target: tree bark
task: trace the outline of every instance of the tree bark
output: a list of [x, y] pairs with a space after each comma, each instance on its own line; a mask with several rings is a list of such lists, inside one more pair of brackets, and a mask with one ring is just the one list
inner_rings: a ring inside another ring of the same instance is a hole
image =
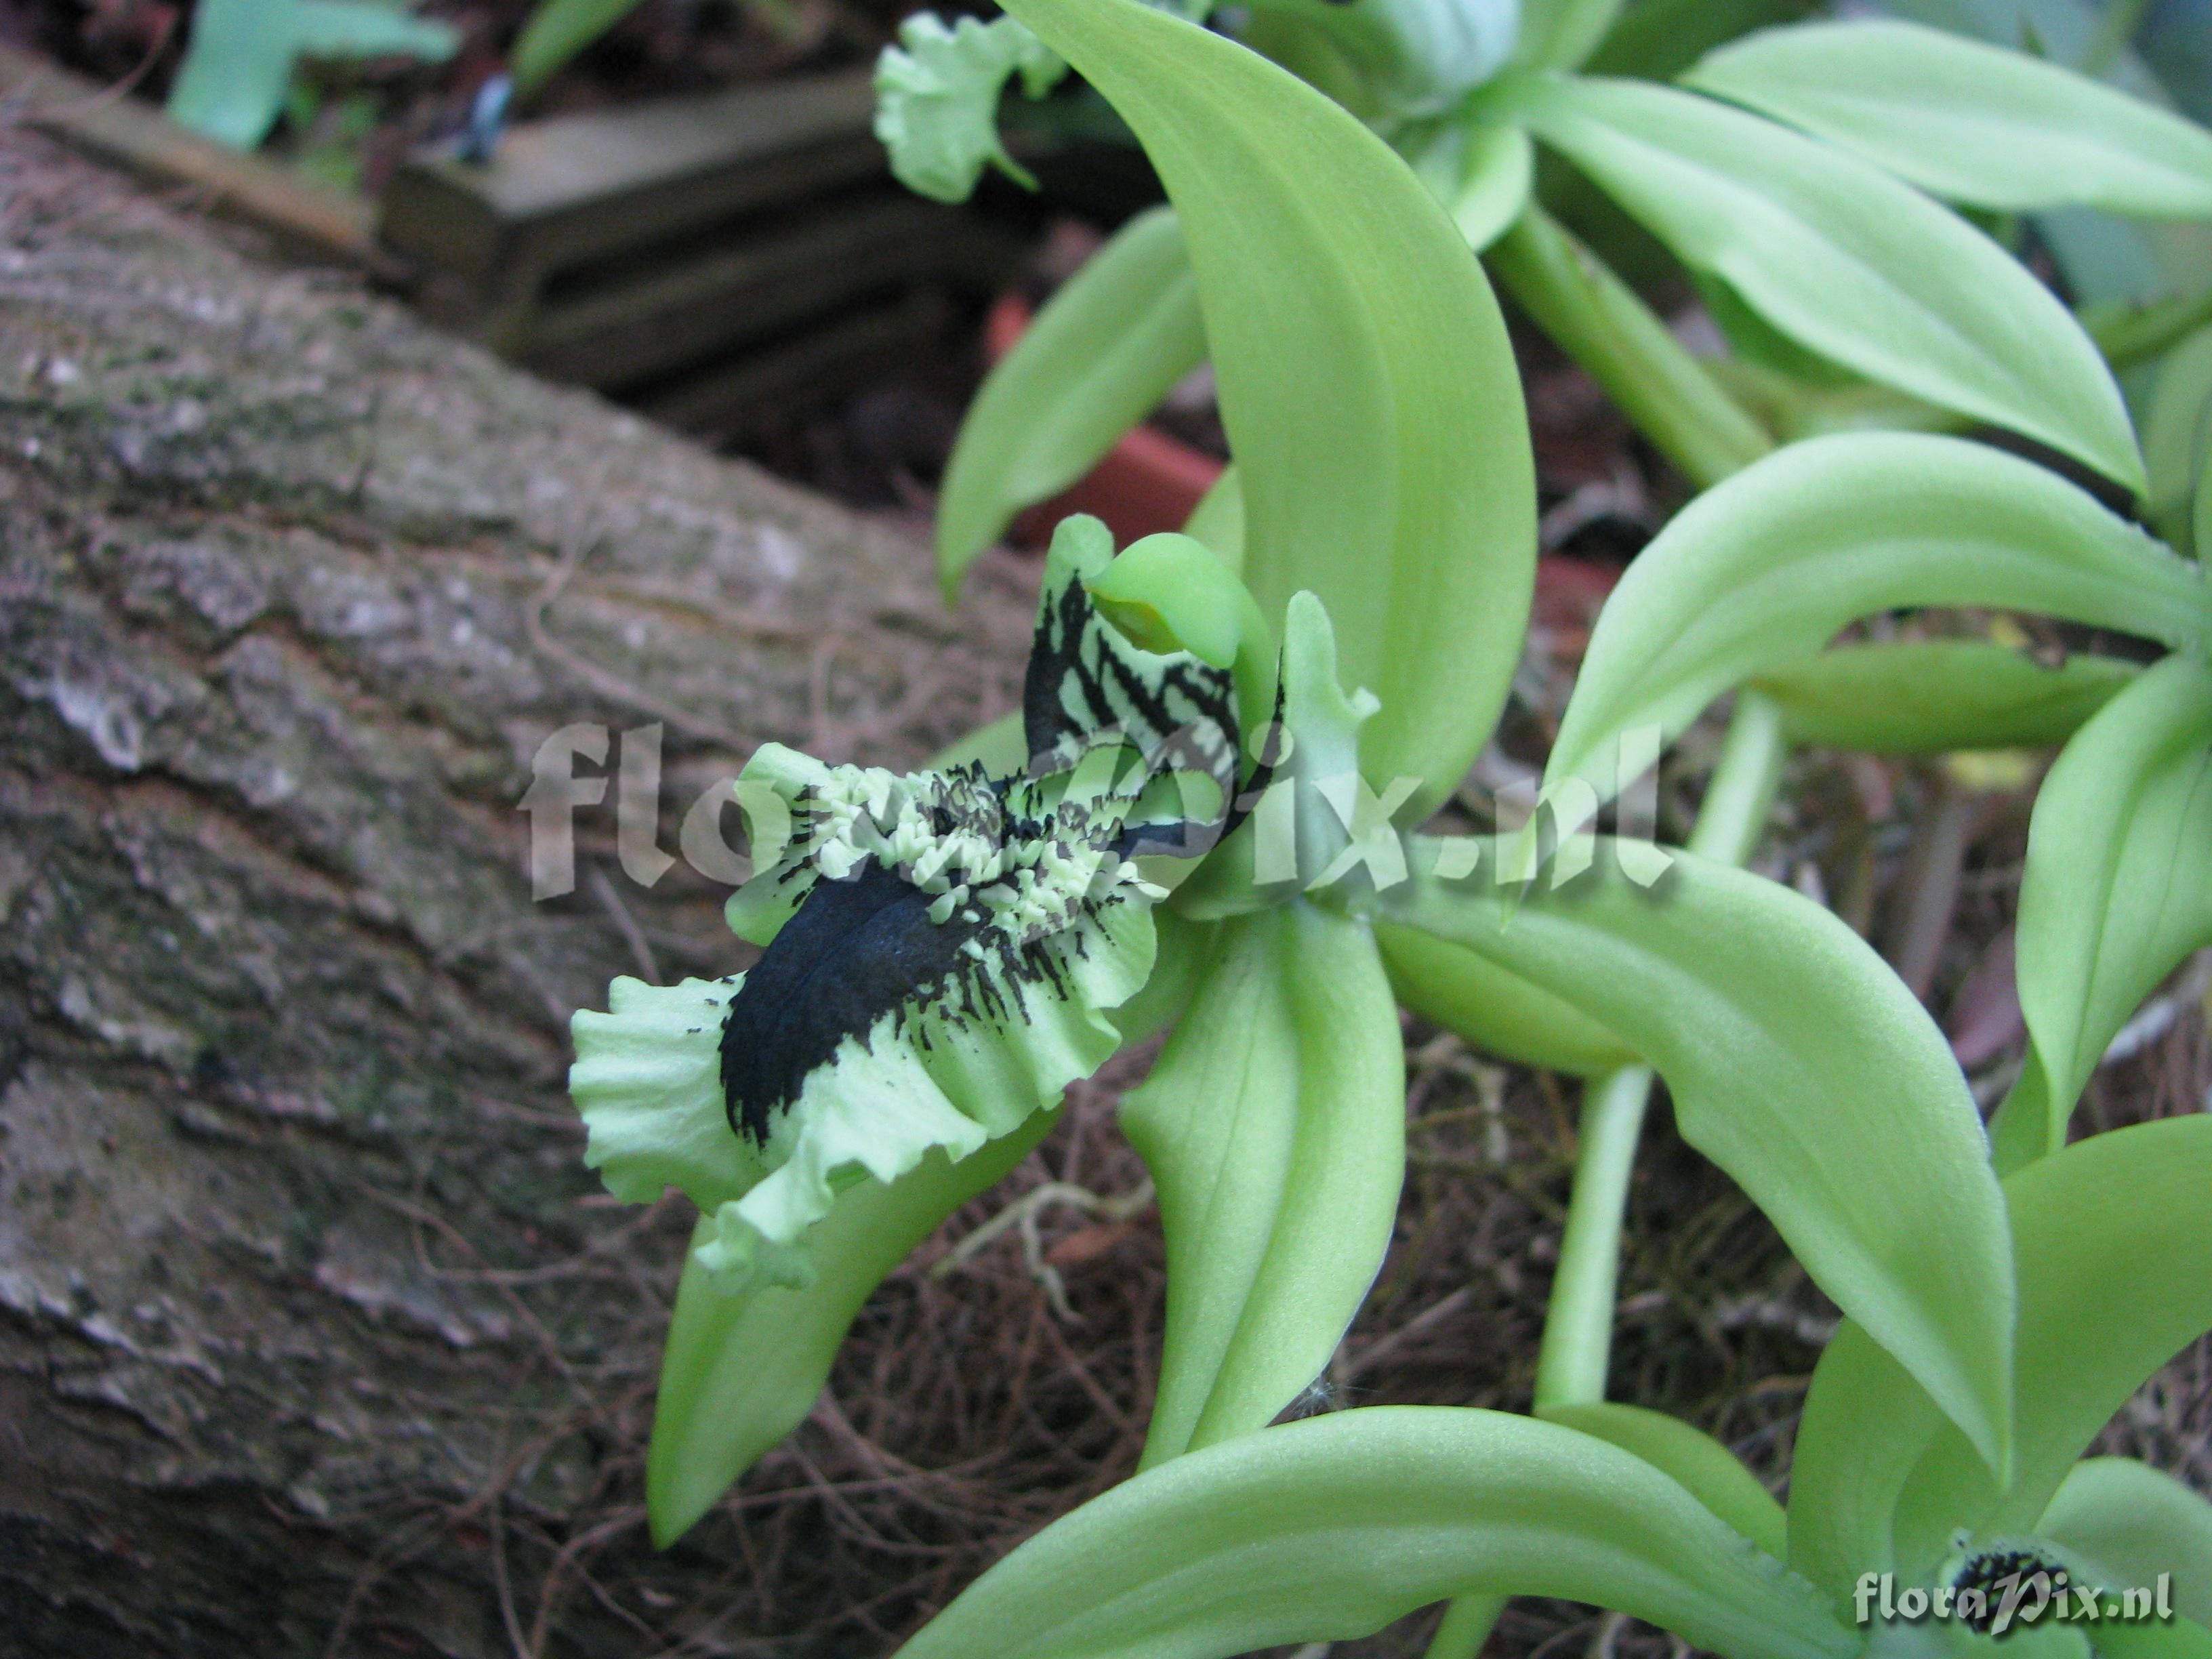
[[742, 959], [717, 914], [720, 889], [681, 866], [648, 890], [615, 859], [614, 796], [578, 815], [578, 890], [533, 904], [521, 799], [539, 743], [563, 726], [664, 728], [663, 846], [700, 790], [771, 736], [842, 758], [901, 763], [1015, 701], [1027, 602], [1010, 567], [948, 616], [918, 544], [431, 332], [344, 274], [279, 267], [200, 220], [22, 131], [0, 131], [0, 1648], [21, 1655], [637, 1654], [650, 1645], [621, 1604], [576, 1588], [532, 1605], [509, 1582], [517, 1528], [557, 1539], [585, 1516], [617, 1530], [661, 1596], [704, 1595], [716, 1563], [644, 1559], [638, 1443], [684, 1225], [671, 1205], [633, 1220], [598, 1195], [564, 1093], [568, 1016], [618, 973], [726, 973]]

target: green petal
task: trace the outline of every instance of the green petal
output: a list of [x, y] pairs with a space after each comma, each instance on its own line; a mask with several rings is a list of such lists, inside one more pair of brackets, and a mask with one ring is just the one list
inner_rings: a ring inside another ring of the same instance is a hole
[[612, 1194], [628, 1203], [653, 1202], [669, 1186], [678, 1187], [704, 1210], [744, 1191], [764, 1173], [761, 1157], [730, 1128], [720, 1072], [718, 1037], [742, 975], [719, 981], [688, 980], [672, 988], [655, 988], [633, 978], [617, 978], [610, 987], [611, 1012], [579, 1011], [571, 1020], [576, 1058], [569, 1074], [570, 1094], [587, 1127], [586, 1165], [599, 1170]]
[[949, 203], [963, 202], [972, 193], [987, 164], [1032, 187], [1035, 182], [1007, 154], [998, 133], [996, 105], [1006, 81], [1018, 70], [1029, 96], [1040, 96], [1066, 69], [1023, 24], [1005, 16], [987, 23], [964, 15], [951, 25], [932, 13], [916, 13], [900, 26], [900, 46], [884, 48], [877, 68], [876, 135], [889, 150], [894, 174], [916, 193]]
[[2201, 1625], [2212, 1626], [2212, 1503], [2174, 1478], [2132, 1458], [2098, 1457], [2078, 1462], [2069, 1473], [2037, 1527], [2038, 1532], [2087, 1559], [2111, 1585], [2149, 1586], [2161, 1572], [2171, 1576], [2174, 1609]]

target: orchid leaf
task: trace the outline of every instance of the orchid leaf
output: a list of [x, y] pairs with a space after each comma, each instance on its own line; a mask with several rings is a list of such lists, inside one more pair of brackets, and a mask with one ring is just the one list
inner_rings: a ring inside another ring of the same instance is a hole
[[1376, 691], [1384, 705], [1366, 734], [1362, 768], [1371, 780], [1419, 779], [1413, 811], [1427, 811], [1449, 792], [1489, 732], [1517, 661], [1534, 568], [1533, 475], [1517, 374], [1494, 299], [1444, 210], [1382, 142], [1322, 94], [1238, 45], [1130, 0], [1014, 0], [1012, 10], [1079, 68], [1138, 132], [1176, 205], [1196, 276], [1246, 517], [1245, 579], [1272, 623], [1297, 590], [1316, 592], [1334, 620], [1346, 680]]
[[1030, 327], [987, 378], [963, 422], [945, 474], [936, 527], [939, 570], [949, 595], [973, 560], [999, 536], [1018, 512], [1058, 493], [1083, 476], [1204, 356], [1205, 336], [1195, 286], [1175, 213], [1164, 207], [1142, 214], [1121, 228], [1041, 309]]
[[2203, 639], [2209, 614], [2203, 574], [2056, 474], [1984, 446], [1927, 434], [1842, 434], [1792, 444], [1696, 499], [1638, 557], [1601, 612], [1547, 768], [1547, 790], [1580, 777], [1603, 799], [1616, 789], [1615, 757], [1625, 733], [1655, 725], [1671, 740], [1728, 688], [1814, 654], [1849, 623], [1896, 607], [1980, 605], [2028, 610], [2180, 644]]
[[1484, 252], [1519, 217], [1529, 201], [1534, 176], [1534, 149], [1524, 129], [1510, 123], [1477, 125], [1468, 132], [1460, 175], [1445, 199], [1454, 222], [1470, 249]]
[[[1592, 872], [1561, 885], [1537, 883], [1510, 914], [1504, 892], [1419, 877], [1386, 896], [1390, 917], [1489, 958], [1614, 1030], [1666, 1079], [1683, 1137], [1733, 1176], [1766, 1213], [1820, 1286], [1907, 1367], [1994, 1464], [2003, 1462], [2008, 1422], [2011, 1272], [2000, 1194], [1977, 1109], [1948, 1045], [1913, 996], [1863, 940], [1834, 915], [1782, 885], [1691, 854], [1677, 854], [1655, 890], [1639, 890], [1622, 866], [1622, 844], [1598, 841]], [[1431, 864], [1447, 842], [1424, 841], [1414, 862]]]
[[1474, 1409], [1398, 1407], [1349, 1411], [1267, 1429], [1155, 1468], [1093, 1499], [1013, 1551], [900, 1650], [909, 1659], [1218, 1659], [1287, 1643], [1359, 1638], [1428, 1602], [1482, 1591], [1557, 1596], [1617, 1607], [1712, 1650], [1784, 1659], [1844, 1659], [1858, 1644], [1806, 1585], [1778, 1570], [1674, 1481], [1629, 1453], [1592, 1437], [1534, 1419]]
[[1905, 21], [1863, 18], [1770, 29], [1723, 47], [1681, 77], [1686, 85], [1749, 106], [1844, 148], [1939, 198], [2015, 212], [2077, 204], [2153, 217], [2212, 217], [2212, 131], [2048, 60]]
[[1227, 467], [1192, 511], [1182, 532], [1206, 544], [1231, 572], [1241, 574], [1243, 570], [1245, 532], [1242, 490], [1235, 466]]
[[2212, 1626], [2212, 1502], [2172, 1476], [2130, 1457], [2096, 1457], [2075, 1464], [2034, 1530], [2084, 1557], [2112, 1585], [2152, 1586], [2161, 1574], [2169, 1577], [2176, 1611], [2201, 1625]]
[[1036, 181], [1006, 150], [998, 129], [998, 100], [1007, 81], [1019, 72], [1028, 96], [1039, 97], [1065, 73], [1065, 67], [1019, 21], [1006, 16], [986, 21], [963, 15], [950, 24], [931, 12], [910, 15], [899, 27], [899, 45], [884, 47], [877, 65], [875, 134], [887, 149], [893, 173], [905, 186], [931, 199], [958, 204], [973, 193], [987, 165], [1032, 189]]
[[2140, 672], [2136, 664], [2086, 653], [2046, 667], [2018, 650], [1992, 641], [1944, 639], [1849, 646], [1829, 649], [1755, 677], [1746, 682], [1779, 705], [1792, 743], [1887, 755], [1929, 756], [1960, 750], [2053, 745], [2063, 743]]
[[1404, 1170], [1404, 1066], [1395, 1004], [1365, 924], [1297, 903], [1225, 923], [1188, 1012], [1146, 1082], [1124, 1102], [1121, 1125], [1154, 1176], [1170, 1261], [1165, 1347], [1145, 1466], [1262, 1427], [1311, 1382], [1329, 1360], [1381, 1266], [1395, 1215]]
[[1711, 1511], [1765, 1553], [1780, 1559], [1786, 1547], [1784, 1511], [1758, 1479], [1728, 1447], [1684, 1421], [1659, 1412], [1616, 1402], [1594, 1401], [1538, 1407], [1541, 1418], [1618, 1445], [1677, 1480]]
[[266, 137], [281, 113], [294, 70], [300, 59], [405, 57], [441, 63], [454, 55], [460, 34], [449, 24], [411, 17], [402, 6], [368, 0], [202, 0], [193, 11], [189, 44], [166, 103], [169, 118], [205, 137], [234, 149], [250, 151]]
[[1693, 269], [1720, 277], [1765, 320], [1806, 348], [1881, 383], [2045, 442], [2138, 492], [2143, 469], [2117, 386], [2090, 340], [2057, 299], [1999, 247], [1947, 210], [1869, 163], [1747, 112], [1671, 88], [1626, 80], [1552, 76], [1530, 83], [1517, 106], [1539, 139], [1562, 152]]
[[517, 96], [526, 96], [637, 8], [641, 0], [544, 0], [531, 13], [509, 55], [508, 69]]
[[2212, 944], [2212, 663], [2177, 653], [2149, 670], [2089, 721], [2055, 762], [2036, 799], [2020, 902], [2017, 969], [2021, 1004], [2048, 1091], [2047, 1149], [2062, 1145], [2073, 1106], [2110, 1042], [2146, 996], [2192, 951]]
[[1516, 65], [1536, 70], [1568, 70], [1582, 65], [1607, 38], [1621, 15], [1623, 0], [1523, 0], [1519, 40], [1512, 58]]
[[1941, 1430], [1905, 1486], [1896, 1510], [1899, 1565], [1909, 1571], [1944, 1553], [1956, 1528], [1997, 1535], [2032, 1532], [2077, 1459], [2135, 1389], [2179, 1350], [2212, 1327], [2212, 1115], [2195, 1114], [2100, 1133], [2018, 1171], [2006, 1180], [2020, 1279], [2015, 1478], [2002, 1490], [1952, 1430]]
[[[804, 1290], [761, 1285], [728, 1292], [694, 1253], [685, 1262], [663, 1359], [647, 1467], [647, 1511], [656, 1547], [665, 1548], [691, 1528], [754, 1462], [803, 1421], [824, 1385], [835, 1356], [860, 1307], [884, 1278], [954, 1211], [1010, 1172], [1048, 1132], [1058, 1115], [1040, 1113], [1021, 1129], [957, 1164], [933, 1152], [912, 1170], [887, 1184], [871, 1180], [848, 1193], [813, 1237], [816, 1279]], [[702, 1216], [694, 1246], [711, 1244], [714, 1219]]]
[[1574, 1006], [1482, 957], [1413, 928], [1384, 923], [1376, 927], [1376, 935], [1398, 1000], [1422, 1018], [1454, 1033], [1477, 1048], [1515, 1063], [1591, 1078], [1636, 1063], [1638, 1058], [1621, 1040]]
[[2143, 446], [2150, 479], [2149, 518], [2177, 545], [2190, 544], [2199, 561], [2212, 562], [2212, 547], [2201, 532], [2191, 532], [2192, 501], [2202, 499], [2203, 481], [2212, 475], [2212, 325], [2197, 331], [2170, 352], [2158, 368], [2157, 380], [2143, 417]]

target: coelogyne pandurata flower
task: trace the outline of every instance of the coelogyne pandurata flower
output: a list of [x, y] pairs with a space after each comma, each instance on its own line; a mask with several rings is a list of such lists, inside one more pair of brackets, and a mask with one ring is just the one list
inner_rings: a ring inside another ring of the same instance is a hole
[[647, 1202], [676, 1185], [716, 1224], [696, 1248], [726, 1286], [752, 1279], [803, 1285], [812, 1277], [805, 1235], [855, 1182], [895, 1180], [937, 1146], [955, 1160], [1014, 1130], [1111, 1055], [1121, 1039], [1110, 1013], [1143, 987], [1153, 967], [1153, 904], [1166, 895], [1139, 859], [1195, 860], [1233, 824], [1240, 780], [1237, 673], [1183, 651], [1157, 654], [1132, 641], [1152, 614], [1140, 604], [1103, 616], [1091, 587], [1114, 558], [1110, 535], [1094, 520], [1064, 522], [1048, 558], [1022, 713], [1031, 763], [1025, 773], [994, 777], [975, 764], [908, 774], [824, 763], [774, 743], [756, 753], [738, 783], [754, 844], [757, 873], [729, 902], [732, 930], [766, 950], [749, 972], [665, 988], [616, 979], [609, 1012], [576, 1014], [571, 1091], [589, 1129], [586, 1158], [618, 1199]]

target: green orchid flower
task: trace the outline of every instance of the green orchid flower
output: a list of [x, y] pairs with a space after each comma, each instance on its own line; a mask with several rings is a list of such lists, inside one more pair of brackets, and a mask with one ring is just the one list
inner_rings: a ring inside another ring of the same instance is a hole
[[[1235, 820], [1242, 749], [1235, 662], [1265, 647], [1236, 641], [1220, 667], [1182, 650], [1158, 653], [1133, 642], [1100, 612], [1089, 584], [1109, 574], [1111, 537], [1094, 519], [1063, 524], [1048, 564], [1023, 710], [1031, 760], [1026, 771], [995, 776], [977, 763], [911, 774], [824, 763], [773, 743], [753, 757], [737, 783], [761, 867], [727, 904], [732, 931], [765, 951], [748, 973], [664, 988], [616, 980], [608, 1012], [576, 1014], [571, 1091], [590, 1133], [586, 1158], [618, 1198], [647, 1202], [674, 1185], [713, 1223], [694, 1255], [731, 1291], [755, 1279], [798, 1288], [813, 1280], [810, 1233], [856, 1182], [895, 1182], [934, 1152], [957, 1164], [1056, 1105], [1066, 1085], [1092, 1073], [1122, 1041], [1113, 1017], [1151, 978], [1156, 953], [1152, 908], [1168, 895], [1143, 863], [1200, 857]], [[1202, 546], [1177, 537], [1167, 562], [1212, 560]], [[1130, 550], [1140, 568], [1159, 558], [1141, 544]]]
[[1618, 1404], [1562, 1407], [1546, 1420], [1455, 1407], [1368, 1407], [1265, 1430], [1149, 1471], [1087, 1504], [1015, 1550], [901, 1650], [902, 1659], [991, 1654], [1001, 1659], [1216, 1659], [1279, 1644], [1358, 1639], [1427, 1603], [1455, 1595], [1546, 1595], [1620, 1608], [1732, 1659], [1848, 1659], [1848, 1656], [2212, 1654], [2212, 1503], [2139, 1462], [2081, 1455], [2142, 1381], [2212, 1323], [2212, 1118], [2194, 1115], [2101, 1134], [2021, 1171], [2005, 1183], [2020, 1286], [2009, 1477], [1991, 1468], [1895, 1362], [1847, 1322], [1819, 1364], [1806, 1405], [1786, 1511], [1723, 1445], [1662, 1414]]

